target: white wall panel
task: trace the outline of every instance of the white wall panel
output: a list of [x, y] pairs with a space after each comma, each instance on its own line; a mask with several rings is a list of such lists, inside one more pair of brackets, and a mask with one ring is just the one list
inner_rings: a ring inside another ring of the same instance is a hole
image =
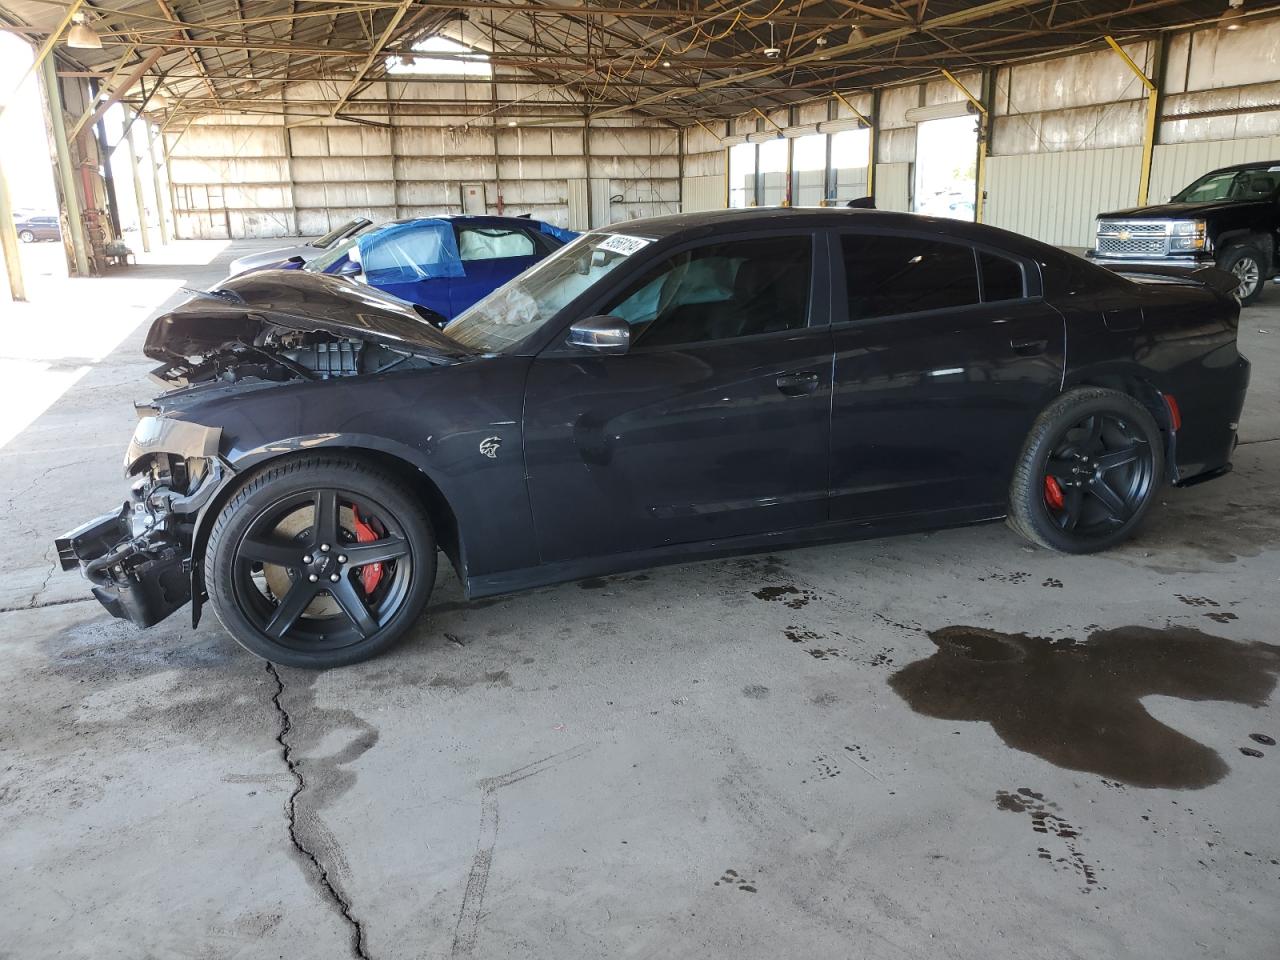
[[691, 212], [721, 209], [725, 208], [725, 182], [722, 173], [713, 175], [689, 176], [682, 179], [682, 212]]
[[1087, 246], [1092, 238], [1094, 217], [1102, 212], [1135, 204], [1141, 163], [1141, 149], [1136, 146], [1110, 149], [997, 157], [989, 158], [986, 165], [986, 191], [985, 222], [1056, 245]]
[[906, 212], [910, 210], [910, 185], [912, 164], [904, 162], [898, 163], [880, 163], [876, 165], [876, 171], [874, 188], [875, 194], [876, 209]]

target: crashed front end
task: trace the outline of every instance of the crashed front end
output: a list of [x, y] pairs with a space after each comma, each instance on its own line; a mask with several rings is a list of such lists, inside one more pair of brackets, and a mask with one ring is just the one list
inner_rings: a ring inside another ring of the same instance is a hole
[[126, 474], [138, 476], [129, 499], [118, 509], [73, 529], [54, 541], [62, 570], [80, 570], [93, 585], [92, 593], [112, 615], [149, 628], [192, 600], [193, 580], [192, 544], [198, 515], [220, 486], [229, 469], [218, 456], [221, 429], [164, 417], [146, 416], [140, 420], [125, 457]]

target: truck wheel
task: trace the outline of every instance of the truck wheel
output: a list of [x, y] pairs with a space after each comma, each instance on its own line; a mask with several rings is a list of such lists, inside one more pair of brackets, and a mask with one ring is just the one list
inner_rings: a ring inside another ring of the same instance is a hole
[[1131, 536], [1155, 500], [1164, 470], [1162, 435], [1152, 416], [1137, 400], [1116, 390], [1081, 386], [1059, 396], [1038, 416], [1019, 456], [1009, 491], [1008, 524], [1032, 543], [1065, 553], [1089, 553], [1107, 549]]
[[206, 577], [210, 602], [223, 626], [245, 648], [265, 659], [290, 666], [320, 669], [357, 663], [384, 651], [403, 635], [423, 611], [435, 580], [436, 546], [430, 522], [418, 498], [397, 481], [362, 461], [337, 456], [313, 455], [287, 461], [251, 476], [225, 506], [212, 530], [207, 549]]
[[1217, 262], [1219, 267], [1235, 275], [1239, 281], [1235, 294], [1242, 306], [1250, 304], [1260, 296], [1265, 284], [1265, 275], [1264, 266], [1266, 259], [1259, 249], [1252, 245], [1245, 244], [1231, 247], [1224, 251]]

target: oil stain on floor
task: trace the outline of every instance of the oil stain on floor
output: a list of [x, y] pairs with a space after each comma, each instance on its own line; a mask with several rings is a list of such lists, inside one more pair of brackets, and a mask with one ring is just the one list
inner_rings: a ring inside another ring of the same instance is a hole
[[1001, 633], [977, 627], [951, 626], [928, 634], [939, 649], [928, 657], [902, 668], [890, 677], [891, 686], [919, 714], [954, 721], [987, 721], [1008, 746], [1034, 754], [1060, 767], [1089, 772], [1139, 787], [1200, 788], [1221, 780], [1229, 768], [1217, 751], [1163, 724], [1145, 710], [1142, 697], [1163, 696], [1197, 701], [1218, 700], [1255, 706], [1264, 705], [1275, 688], [1280, 670], [1280, 646], [1232, 641], [1185, 627], [1156, 628], [1126, 627], [1094, 632], [1086, 642]]

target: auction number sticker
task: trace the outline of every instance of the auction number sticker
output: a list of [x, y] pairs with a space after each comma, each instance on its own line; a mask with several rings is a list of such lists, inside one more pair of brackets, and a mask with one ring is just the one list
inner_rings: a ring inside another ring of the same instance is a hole
[[626, 256], [630, 255], [642, 249], [653, 241], [646, 238], [623, 235], [610, 235], [599, 245], [598, 249]]

